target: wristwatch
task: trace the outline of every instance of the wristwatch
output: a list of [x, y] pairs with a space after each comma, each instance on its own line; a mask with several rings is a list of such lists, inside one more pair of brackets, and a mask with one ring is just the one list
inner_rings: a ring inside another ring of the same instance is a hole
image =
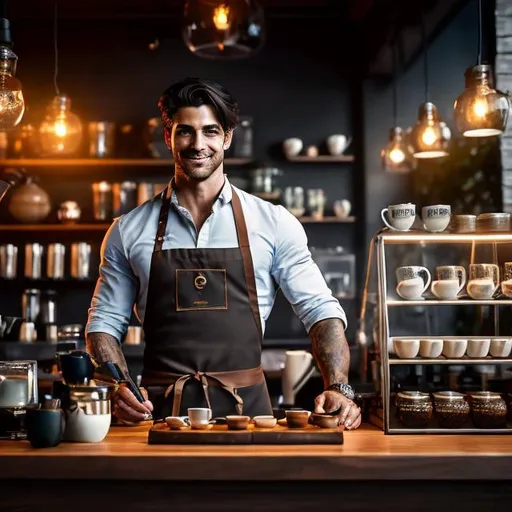
[[342, 383], [334, 383], [329, 386], [328, 386], [326, 390], [331, 390], [336, 391], [343, 395], [347, 398], [354, 401], [355, 395], [354, 389], [348, 384]]

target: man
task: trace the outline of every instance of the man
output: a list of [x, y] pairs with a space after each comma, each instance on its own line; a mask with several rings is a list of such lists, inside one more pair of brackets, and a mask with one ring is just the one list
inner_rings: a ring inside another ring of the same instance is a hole
[[344, 332], [345, 315], [338, 302], [331, 294], [307, 247], [307, 240], [302, 226], [286, 209], [261, 200], [230, 185], [223, 168], [224, 151], [229, 148], [238, 118], [238, 104], [224, 87], [211, 81], [189, 78], [169, 86], [159, 101], [165, 132], [165, 140], [174, 157], [176, 173], [163, 193], [114, 221], [103, 242], [100, 274], [90, 308], [87, 329], [87, 348], [97, 361], [116, 361], [126, 372], [126, 363], [120, 345], [128, 325], [133, 304], [144, 329], [146, 342], [142, 383], [150, 398], [141, 404], [127, 388], [121, 387], [116, 396], [115, 415], [126, 424], [137, 423], [153, 412], [157, 416], [186, 414], [187, 407], [211, 407], [214, 416], [242, 413], [252, 416], [273, 413], [261, 365], [262, 334], [279, 285], [308, 331], [314, 355], [324, 380], [325, 391], [315, 399], [315, 412], [339, 412], [339, 423], [349, 429], [357, 428], [361, 421], [359, 408], [353, 403], [353, 392], [348, 383], [349, 351]]

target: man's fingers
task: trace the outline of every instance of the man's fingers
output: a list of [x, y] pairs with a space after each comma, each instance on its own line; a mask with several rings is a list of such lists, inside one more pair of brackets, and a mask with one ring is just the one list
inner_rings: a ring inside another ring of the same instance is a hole
[[143, 414], [150, 413], [152, 412], [153, 408], [147, 405], [148, 402], [140, 403], [133, 394], [128, 388], [124, 386], [120, 386], [116, 394], [116, 399], [121, 402], [123, 402], [133, 410]]
[[361, 421], [361, 411], [359, 407], [354, 404], [350, 409], [348, 416], [344, 423], [346, 428], [349, 430], [355, 429], [356, 428], [360, 425]]
[[325, 413], [324, 407], [325, 401], [325, 397], [322, 393], [322, 395], [317, 396], [315, 400], [315, 407], [314, 412], [317, 413]]
[[144, 420], [147, 413], [143, 413], [135, 410], [120, 399], [117, 403], [117, 416], [124, 420], [132, 422], [139, 422]]
[[346, 421], [349, 415], [352, 408], [352, 403], [349, 402], [349, 403], [342, 406], [342, 410], [339, 416], [339, 424], [342, 425], [346, 425]]

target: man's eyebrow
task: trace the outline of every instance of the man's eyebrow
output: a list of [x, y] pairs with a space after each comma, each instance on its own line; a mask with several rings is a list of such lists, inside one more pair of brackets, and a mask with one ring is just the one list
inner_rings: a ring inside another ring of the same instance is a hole
[[[220, 126], [217, 124], [208, 124], [210, 125], [206, 125], [201, 128], [202, 130], [209, 129], [220, 129]], [[177, 128], [185, 129], [184, 128], [193, 130], [195, 129], [191, 126], [186, 124], [179, 124], [178, 123]]]

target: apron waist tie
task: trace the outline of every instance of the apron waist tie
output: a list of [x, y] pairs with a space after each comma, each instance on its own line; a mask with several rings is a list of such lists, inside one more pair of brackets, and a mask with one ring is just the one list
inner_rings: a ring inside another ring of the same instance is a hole
[[208, 389], [210, 385], [215, 385], [220, 387], [226, 391], [233, 397], [236, 402], [236, 409], [238, 414], [242, 414], [243, 410], [243, 400], [238, 394], [236, 389], [250, 386], [258, 384], [264, 381], [264, 375], [262, 367], [260, 366], [256, 368], [223, 372], [199, 372], [184, 374], [152, 370], [147, 370], [143, 372], [142, 381], [145, 386], [157, 385], [167, 386], [165, 393], [166, 398], [174, 391], [174, 396], [172, 412], [173, 417], [179, 415], [184, 387], [187, 382], [191, 379], [195, 380], [201, 383], [208, 408], [212, 409]]

